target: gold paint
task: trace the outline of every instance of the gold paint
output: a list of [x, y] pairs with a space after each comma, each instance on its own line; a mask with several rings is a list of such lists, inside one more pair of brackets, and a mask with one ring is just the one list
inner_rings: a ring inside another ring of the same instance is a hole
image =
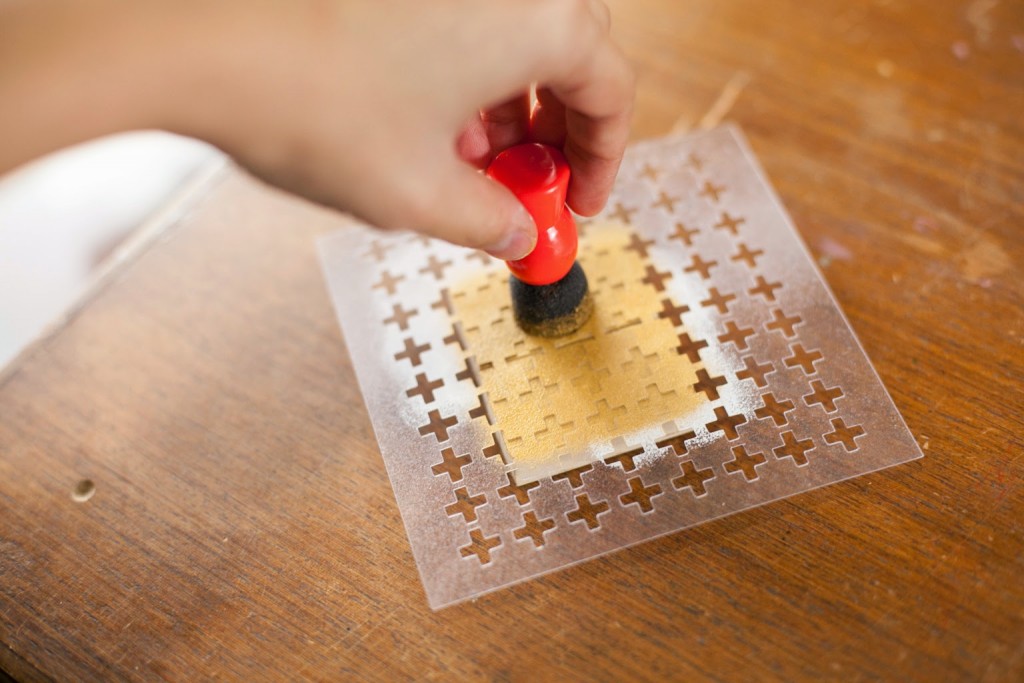
[[693, 391], [698, 366], [676, 352], [679, 332], [670, 321], [657, 316], [667, 295], [642, 282], [647, 264], [636, 252], [628, 249], [630, 231], [620, 224], [592, 224], [580, 246], [579, 260], [588, 278], [595, 309], [590, 321], [573, 334], [553, 340], [527, 336], [514, 322], [505, 268], [460, 283], [453, 291], [453, 303], [464, 328], [469, 350], [478, 362], [484, 391], [489, 394], [498, 429], [502, 430], [518, 482], [527, 483], [618, 452], [611, 442], [621, 437], [634, 448], [638, 434], [674, 420], [707, 402], [705, 394]]

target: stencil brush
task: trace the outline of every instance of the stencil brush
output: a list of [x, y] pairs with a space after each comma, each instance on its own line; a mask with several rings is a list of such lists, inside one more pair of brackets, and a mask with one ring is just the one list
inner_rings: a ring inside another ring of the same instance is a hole
[[585, 274], [576, 260], [578, 242], [576, 225], [571, 212], [565, 205], [570, 175], [568, 162], [557, 148], [536, 143], [527, 143], [508, 148], [496, 156], [487, 169], [487, 174], [510, 189], [519, 199], [534, 219], [538, 232], [537, 244], [533, 251], [523, 259], [508, 262], [512, 307], [516, 322], [529, 335], [552, 338], [571, 334], [587, 322], [594, 310]]

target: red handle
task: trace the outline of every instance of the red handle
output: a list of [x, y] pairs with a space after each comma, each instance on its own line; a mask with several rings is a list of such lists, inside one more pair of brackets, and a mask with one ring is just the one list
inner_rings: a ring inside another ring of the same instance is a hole
[[537, 246], [529, 255], [517, 261], [508, 261], [508, 267], [517, 278], [531, 285], [544, 285], [554, 283], [566, 275], [575, 261], [577, 249], [577, 230], [571, 213], [565, 205], [570, 175], [569, 165], [562, 153], [556, 148], [536, 143], [527, 143], [508, 148], [495, 157], [487, 170], [487, 174], [510, 189], [524, 205], [534, 219], [538, 230]]

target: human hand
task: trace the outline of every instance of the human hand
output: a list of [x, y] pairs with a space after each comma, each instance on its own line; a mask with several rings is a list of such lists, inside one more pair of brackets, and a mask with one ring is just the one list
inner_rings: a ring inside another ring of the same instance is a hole
[[[48, 2], [0, 4], [0, 101], [18, 104], [0, 108], [0, 173], [46, 152], [93, 137], [135, 128], [161, 128], [211, 141], [265, 180], [385, 228], [410, 228], [513, 260], [531, 251], [537, 232], [531, 218], [509, 191], [475, 171], [505, 147], [529, 139], [562, 146], [574, 173], [567, 202], [579, 214], [594, 215], [605, 203], [626, 144], [633, 97], [633, 73], [608, 36], [608, 13], [601, 0], [151, 0], [140, 4], [114, 0], [52, 0]], [[530, 121], [528, 90], [537, 82], [539, 106]]]
[[[562, 146], [574, 172], [567, 202], [578, 214], [593, 215], [605, 205], [628, 137], [634, 82], [631, 70], [608, 36], [608, 11], [599, 0], [392, 0], [245, 0], [219, 18], [231, 27], [207, 32], [215, 47], [206, 68], [186, 79], [191, 95], [172, 107], [169, 127], [216, 143], [264, 180], [327, 205], [345, 210], [381, 228], [409, 228], [512, 260], [531, 251], [537, 234], [533, 220], [509, 191], [476, 171], [501, 150], [526, 139]], [[530, 120], [529, 87], [539, 83], [538, 106]]]

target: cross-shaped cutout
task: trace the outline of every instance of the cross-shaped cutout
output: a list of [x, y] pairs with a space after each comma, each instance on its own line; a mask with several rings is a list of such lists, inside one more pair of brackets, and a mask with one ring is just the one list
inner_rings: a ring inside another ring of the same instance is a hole
[[456, 373], [457, 381], [470, 380], [475, 387], [480, 387], [482, 381], [480, 375], [480, 369], [475, 356], [470, 356], [465, 359], [465, 369]]
[[677, 239], [683, 242], [687, 246], [692, 246], [692, 237], [700, 232], [698, 229], [692, 229], [688, 228], [681, 222], [675, 222], [675, 230], [669, 237], [669, 239]]
[[636, 469], [635, 458], [644, 453], [644, 448], [637, 448], [609, 457], [604, 460], [605, 463], [616, 463], [620, 464], [624, 471], [629, 472]]
[[814, 363], [821, 360], [823, 356], [819, 351], [815, 350], [807, 352], [801, 344], [795, 344], [791, 347], [792, 355], [784, 359], [784, 362], [787, 367], [800, 367], [806, 375], [814, 374], [816, 370]]
[[425, 266], [418, 271], [422, 274], [430, 273], [434, 275], [435, 279], [439, 281], [443, 279], [444, 272], [445, 268], [449, 267], [453, 264], [451, 260], [440, 261], [435, 254], [431, 254]]
[[677, 456], [684, 456], [688, 451], [686, 444], [687, 441], [696, 438], [695, 432], [691, 430], [680, 434], [657, 441], [655, 445], [659, 448], [671, 448], [672, 452]]
[[437, 476], [444, 474], [448, 475], [451, 482], [461, 481], [463, 477], [462, 468], [471, 463], [471, 458], [468, 454], [456, 455], [452, 448], [444, 448], [441, 454], [442, 461], [432, 466], [433, 473]]
[[719, 376], [711, 376], [705, 368], [700, 368], [696, 374], [698, 381], [692, 385], [695, 392], [698, 393], [704, 392], [708, 399], [713, 401], [719, 399], [718, 387], [726, 384], [726, 378]]
[[687, 162], [683, 165], [695, 172], [700, 172], [703, 168], [704, 162], [694, 153], [690, 153], [688, 156]]
[[520, 539], [530, 538], [536, 547], [541, 547], [545, 544], [544, 534], [554, 528], [555, 522], [551, 518], [540, 520], [534, 512], [530, 511], [523, 514], [524, 526], [513, 530], [514, 538]]
[[795, 336], [795, 327], [803, 322], [801, 317], [797, 315], [788, 316], [780, 309], [773, 309], [773, 320], [765, 323], [765, 328], [769, 330], [779, 330], [786, 338], [791, 338]]
[[636, 212], [636, 209], [629, 209], [623, 206], [621, 202], [616, 202], [614, 210], [607, 216], [611, 219], [614, 219], [624, 223], [631, 224], [632, 218], [632, 214]]
[[588, 494], [584, 493], [576, 496], [577, 509], [571, 511], [566, 514], [567, 519], [572, 523], [580, 521], [584, 521], [588, 528], [592, 530], [600, 526], [598, 516], [609, 511], [609, 507], [608, 503], [604, 501], [600, 501], [595, 504], [590, 501]]
[[758, 364], [756, 360], [751, 356], [744, 357], [745, 369], [738, 371], [736, 375], [738, 379], [749, 379], [753, 380], [756, 386], [760, 388], [767, 386], [766, 376], [775, 372], [774, 365], [769, 362], [762, 364]]
[[824, 410], [830, 413], [837, 410], [835, 400], [845, 395], [840, 387], [826, 388], [821, 380], [812, 380], [811, 385], [813, 392], [804, 396], [804, 401], [808, 406], [817, 405], [821, 405]]
[[830, 444], [842, 443], [845, 448], [848, 452], [856, 450], [858, 447], [856, 439], [864, 435], [866, 431], [859, 425], [847, 426], [842, 418], [835, 418], [831, 420], [834, 431], [824, 435], [824, 440]]
[[672, 484], [676, 489], [689, 488], [695, 496], [700, 497], [706, 495], [705, 482], [715, 477], [712, 468], [698, 470], [692, 461], [688, 460], [680, 463], [683, 475], [672, 480]]
[[703, 340], [693, 340], [688, 333], [682, 333], [677, 336], [681, 344], [675, 348], [680, 355], [685, 355], [692, 364], [700, 361], [700, 350], [707, 347], [708, 343]]
[[452, 302], [450, 292], [448, 288], [442, 288], [439, 293], [438, 299], [430, 304], [432, 310], [439, 310], [443, 309], [448, 315], [454, 315], [453, 303]]
[[370, 244], [369, 250], [362, 255], [365, 257], [370, 257], [379, 262], [383, 262], [386, 256], [388, 250], [394, 247], [394, 244], [386, 244], [378, 239], [373, 239]]
[[660, 174], [660, 171], [649, 163], [645, 163], [642, 169], [639, 174], [642, 177], [646, 177], [652, 181], [652, 182], [656, 182]]
[[665, 290], [664, 281], [671, 278], [672, 276], [670, 272], [660, 272], [652, 265], [648, 265], [646, 268], [646, 276], [640, 281], [645, 284], [649, 284], [654, 287], [656, 291], [661, 292]]
[[417, 309], [406, 310], [399, 304], [393, 304], [393, 315], [383, 320], [384, 324], [396, 323], [400, 330], [405, 331], [408, 329], [408, 320], [418, 314]]
[[649, 513], [654, 509], [650, 499], [662, 494], [661, 486], [656, 483], [646, 487], [640, 477], [633, 477], [628, 481], [631, 491], [620, 496], [620, 500], [626, 505], [633, 504], [637, 505], [644, 514]]
[[511, 310], [511, 303], [504, 303], [500, 305], [495, 313], [495, 317], [491, 320], [489, 324], [496, 327], [501, 325], [506, 321], [506, 316], [510, 314]]
[[630, 234], [630, 242], [625, 248], [625, 250], [636, 252], [638, 256], [645, 259], [649, 257], [648, 249], [651, 245], [655, 244], [655, 240], [644, 240], [635, 232]]
[[514, 480], [511, 474], [505, 473], [509, 484], [497, 490], [498, 495], [503, 498], [514, 497], [520, 506], [524, 506], [530, 503], [530, 490], [539, 486], [540, 482], [533, 482], [522, 484], [517, 484]]
[[709, 294], [708, 298], [700, 302], [703, 307], [713, 307], [717, 308], [720, 314], [724, 315], [728, 313], [729, 309], [729, 304], [737, 298], [735, 294], [721, 294], [716, 286], [709, 289]]
[[491, 551], [502, 544], [499, 536], [485, 537], [483, 533], [480, 529], [474, 529], [470, 531], [470, 544], [460, 548], [460, 552], [463, 557], [467, 557], [475, 555], [481, 564], [487, 564], [491, 562]]
[[645, 397], [637, 399], [637, 405], [639, 409], [644, 409], [653, 400], [657, 401], [669, 396], [675, 397], [676, 393], [674, 389], [670, 389], [666, 391], [661, 390], [657, 383], [650, 383], [645, 386]]
[[512, 346], [513, 353], [505, 357], [505, 362], [508, 363], [525, 359], [533, 355], [543, 353], [543, 348], [535, 343], [532, 339], [523, 338], [514, 342]]
[[590, 356], [583, 359], [579, 368], [580, 374], [572, 378], [570, 383], [572, 387], [577, 388], [582, 386], [593, 387], [600, 387], [605, 379], [611, 376], [611, 371], [605, 367], [594, 367]]
[[747, 422], [746, 418], [743, 414], [730, 415], [724, 407], [715, 407], [716, 420], [706, 425], [710, 433], [721, 431], [725, 434], [728, 440], [733, 440], [739, 437], [737, 427]]
[[756, 267], [757, 262], [757, 258], [764, 254], [764, 250], [762, 249], [751, 250], [745, 243], [741, 243], [736, 254], [731, 257], [731, 261], [744, 261], [748, 267], [752, 269]]
[[569, 429], [573, 427], [573, 422], [560, 423], [554, 414], [544, 415], [544, 427], [534, 432], [534, 438], [538, 437], [553, 431]]
[[464, 334], [461, 322], [457, 321], [453, 323], [452, 333], [442, 339], [446, 346], [450, 344], [457, 343], [461, 350], [465, 351], [467, 348], [467, 343]]
[[729, 473], [742, 472], [744, 476], [748, 481], [752, 481], [758, 478], [756, 467], [767, 462], [765, 457], [760, 451], [749, 455], [743, 445], [731, 448], [735, 459], [724, 464], [724, 469]]
[[741, 224], [745, 223], [745, 218], [734, 218], [727, 212], [722, 212], [718, 223], [713, 227], [716, 229], [726, 230], [734, 236], [738, 235], [738, 229]]
[[[629, 375], [635, 377], [645, 377], [651, 374], [651, 366], [656, 363], [658, 356], [658, 352], [653, 352], [649, 354], [643, 354], [639, 346], [634, 346], [629, 349], [630, 358], [622, 363], [622, 369]], [[603, 376], [610, 375], [610, 371], [603, 373]], [[600, 378], [593, 378], [591, 375], [590, 379], [597, 379], [600, 383]], [[589, 359], [586, 365], [590, 366]]]
[[770, 283], [761, 275], [756, 276], [756, 286], [747, 291], [750, 295], [761, 295], [765, 300], [774, 302], [776, 299], [774, 291], [783, 286], [781, 282], [774, 282]]
[[466, 487], [462, 487], [454, 491], [456, 501], [445, 507], [445, 511], [449, 516], [462, 515], [467, 523], [476, 521], [477, 517], [476, 508], [486, 503], [486, 496], [483, 494], [475, 496], [470, 495]]
[[564, 480], [568, 482], [573, 489], [583, 487], [582, 475], [594, 468], [592, 465], [586, 465], [551, 476], [552, 481], [559, 481]]
[[411, 398], [415, 396], [420, 396], [426, 405], [434, 401], [434, 392], [443, 386], [443, 381], [439, 379], [437, 380], [428, 380], [425, 373], [418, 373], [416, 377], [416, 386], [406, 391], [406, 395]]
[[772, 419], [777, 426], [782, 426], [787, 424], [788, 420], [785, 414], [795, 409], [794, 403], [788, 400], [778, 401], [770, 391], [762, 396], [762, 406], [755, 410], [755, 415], [760, 419]]
[[683, 325], [682, 314], [689, 312], [690, 308], [686, 305], [677, 306], [671, 299], [666, 298], [662, 300], [662, 310], [658, 312], [657, 317], [660, 319], [666, 319], [670, 321], [674, 327], [679, 327]]
[[442, 418], [438, 410], [431, 410], [428, 415], [429, 419], [428, 424], [419, 427], [419, 433], [424, 436], [428, 434], [433, 434], [439, 443], [447, 441], [449, 437], [448, 433], [448, 429], [457, 424], [458, 420], [455, 416]]
[[793, 431], [787, 431], [782, 434], [783, 445], [775, 448], [773, 451], [778, 460], [784, 457], [791, 457], [798, 466], [806, 465], [808, 461], [805, 454], [815, 448], [811, 439], [802, 440], [798, 440]]
[[466, 257], [466, 261], [477, 260], [481, 265], [488, 266], [492, 261], [492, 257], [485, 252], [480, 250], [472, 250]]
[[723, 344], [732, 343], [740, 350], [744, 350], [748, 348], [747, 338], [755, 333], [753, 328], [739, 328], [737, 324], [733, 321], [729, 321], [725, 323], [726, 332], [718, 337], [719, 342]]
[[721, 193], [727, 189], [723, 186], [715, 186], [710, 180], [706, 180], [701, 191], [698, 194], [698, 196], [707, 197], [712, 201], [717, 203], [720, 199]]
[[[524, 391], [520, 392], [519, 397], [521, 397], [536, 393], [541, 393], [545, 390], [555, 386], [554, 382], [547, 384], [538, 376], [534, 375], [529, 378], [528, 385]], [[553, 418], [555, 416], [548, 416]]]
[[386, 290], [388, 295], [395, 295], [397, 284], [405, 279], [405, 275], [401, 274], [397, 276], [392, 275], [388, 270], [382, 270], [380, 281], [371, 286], [372, 289], [382, 289]]
[[698, 273], [702, 279], [710, 279], [710, 269], [719, 264], [717, 260], [707, 261], [703, 260], [699, 254], [694, 254], [692, 258], [692, 264], [684, 268], [684, 272], [693, 273]]
[[658, 201], [653, 204], [653, 208], [665, 208], [670, 213], [674, 212], [675, 203], [681, 198], [669, 196], [665, 191], [660, 191]]
[[482, 449], [482, 455], [486, 457], [500, 457], [503, 462], [507, 464], [510, 460], [504, 442], [504, 438], [501, 430], [492, 434], [492, 444]]
[[595, 404], [595, 412], [587, 416], [588, 424], [593, 424], [602, 421], [602, 413], [610, 413], [614, 417], [623, 415], [628, 411], [624, 405], [614, 405], [606, 398], [601, 398]]
[[404, 350], [394, 354], [394, 359], [399, 360], [408, 359], [413, 367], [421, 365], [421, 358], [422, 354], [430, 349], [430, 343], [417, 345], [412, 337], [404, 339]]
[[485, 392], [478, 396], [478, 406], [469, 411], [469, 415], [471, 419], [484, 418], [489, 425], [494, 425], [495, 419], [490, 404], [488, 394]]

